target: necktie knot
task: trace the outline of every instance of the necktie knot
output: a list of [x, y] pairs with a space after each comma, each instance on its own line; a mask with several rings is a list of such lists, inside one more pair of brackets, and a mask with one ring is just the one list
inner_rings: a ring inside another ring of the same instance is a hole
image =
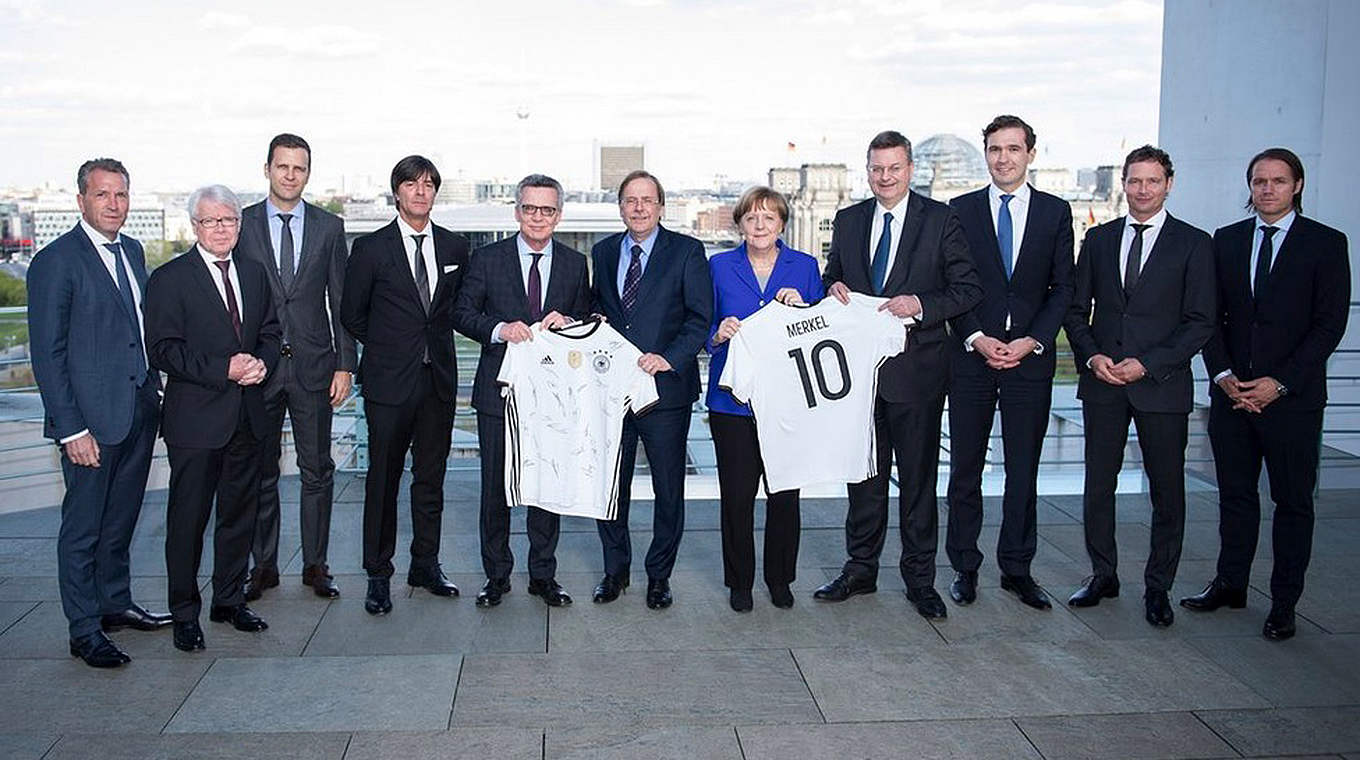
[[1141, 235], [1144, 231], [1153, 225], [1147, 224], [1142, 224], [1136, 223], [1131, 226], [1134, 228], [1136, 235]]
[[1000, 197], [1003, 206], [1008, 206], [1009, 202], [1014, 198], [1014, 194], [1002, 194]]
[[230, 259], [224, 259], [222, 260], [217, 260], [213, 262], [222, 272], [224, 276], [228, 274], [230, 265]]
[[280, 219], [282, 223], [285, 227], [289, 225], [294, 214], [288, 213], [279, 213], [275, 215]]
[[423, 240], [428, 236], [425, 234], [415, 234], [411, 236], [414, 240], [416, 245], [416, 251], [418, 254], [422, 252], [423, 246]]
[[1262, 225], [1258, 228], [1262, 231], [1267, 238], [1273, 238], [1273, 236], [1280, 228], [1276, 226]]
[[643, 248], [639, 245], [635, 244], [631, 246], [630, 251], [632, 258], [636, 259], [640, 258], [640, 257], [643, 252]]
[[893, 216], [891, 212], [884, 212], [883, 218], [885, 227], [889, 226], [893, 220]]
[[107, 249], [116, 256], [121, 256], [122, 252], [122, 247], [120, 242], [116, 242], [102, 244]]

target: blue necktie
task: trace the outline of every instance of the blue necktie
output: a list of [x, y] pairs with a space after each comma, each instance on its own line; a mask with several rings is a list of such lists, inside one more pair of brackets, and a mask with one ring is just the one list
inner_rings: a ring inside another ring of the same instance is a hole
[[[126, 310], [130, 319], [134, 334], [140, 336], [141, 331], [131, 284], [127, 275], [122, 254], [122, 248], [120, 243], [107, 243], [103, 245], [113, 254], [118, 287]], [[138, 387], [145, 381], [145, 375], [138, 380]]]
[[872, 262], [873, 285], [875, 294], [882, 294], [886, 280], [892, 233], [891, 228], [892, 216], [891, 212], [885, 212], [883, 216], [884, 221], [882, 233], [878, 242]]
[[1003, 265], [1007, 279], [1010, 280], [1013, 270], [1013, 223], [1008, 204], [1015, 197], [1010, 194], [1000, 195], [1001, 203], [997, 221], [997, 238]]

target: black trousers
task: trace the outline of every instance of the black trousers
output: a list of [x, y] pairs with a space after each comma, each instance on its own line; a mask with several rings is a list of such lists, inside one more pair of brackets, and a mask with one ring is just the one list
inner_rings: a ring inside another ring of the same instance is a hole
[[334, 463], [331, 454], [332, 411], [328, 389], [313, 391], [303, 388], [296, 378], [293, 360], [286, 357], [280, 360], [277, 381], [279, 387], [265, 397], [269, 433], [261, 443], [260, 494], [252, 551], [255, 567], [277, 570], [281, 513], [279, 487], [282, 428], [285, 412], [291, 420], [291, 430], [301, 481], [299, 506], [302, 550], [304, 567], [326, 565], [333, 499]]
[[[511, 510], [507, 504], [505, 485], [505, 444], [504, 417], [478, 413], [477, 418], [481, 466], [480, 521], [480, 542], [483, 567], [488, 578], [507, 578], [514, 569], [514, 557], [509, 545]], [[526, 512], [526, 529], [529, 541], [528, 568], [531, 580], [554, 579], [557, 565], [555, 555], [560, 529], [560, 515], [529, 505]]]
[[[763, 467], [754, 417], [710, 412], [709, 419], [716, 457], [720, 492], [720, 513], [725, 585], [732, 589], [751, 590], [755, 575], [754, 523], [755, 501], [762, 479]], [[800, 534], [799, 491], [795, 489], [767, 494], [764, 545], [764, 580], [769, 587], [791, 584], [795, 580]]]
[[227, 445], [216, 450], [167, 446], [171, 472], [166, 521], [166, 555], [169, 609], [176, 623], [197, 620], [201, 610], [198, 576], [207, 522], [215, 504], [213, 588], [212, 606], [233, 606], [244, 603], [243, 588], [254, 529], [259, 490], [259, 441], [251, 430], [243, 405], [237, 427]]
[[1218, 577], [1234, 589], [1246, 588], [1259, 536], [1260, 518], [1259, 477], [1263, 461], [1269, 477], [1271, 499], [1274, 504], [1272, 535], [1274, 562], [1270, 585], [1273, 607], [1292, 610], [1303, 592], [1305, 574], [1310, 561], [1314, 522], [1314, 490], [1317, 482], [1323, 411], [1283, 412], [1269, 405], [1260, 415], [1232, 410], [1230, 402], [1219, 392], [1212, 393], [1209, 428], [1219, 489], [1221, 548], [1217, 565]]
[[982, 478], [996, 407], [1000, 406], [1005, 475], [1001, 529], [996, 551], [998, 568], [1005, 575], [1028, 576], [1037, 545], [1037, 475], [1051, 406], [1052, 378], [1028, 379], [1013, 371], [988, 371], [981, 373], [954, 373], [949, 392], [950, 448], [950, 475], [947, 489], [949, 512], [945, 546], [954, 570], [976, 572], [984, 558], [977, 545], [983, 522]]
[[125, 610], [131, 605], [129, 548], [143, 502], [159, 419], [159, 398], [154, 384], [148, 381], [138, 390], [131, 425], [122, 442], [99, 442], [100, 467], [87, 467], [74, 464], [62, 453], [61, 464], [66, 490], [61, 507], [61, 522], [57, 541], [59, 590], [72, 639], [100, 631], [100, 616]]
[[1083, 499], [1083, 518], [1086, 546], [1095, 574], [1117, 577], [1117, 562], [1115, 492], [1127, 442], [1130, 419], [1136, 427], [1145, 473], [1148, 478], [1152, 513], [1150, 550], [1144, 573], [1145, 584], [1148, 591], [1169, 591], [1174, 581], [1182, 549], [1185, 514], [1185, 454], [1188, 432], [1188, 414], [1141, 412], [1124, 401], [1115, 403], [1085, 401], [1083, 405], [1085, 476]]
[[889, 475], [894, 458], [897, 462], [899, 486], [899, 514], [902, 546], [900, 569], [903, 578], [909, 588], [933, 586], [938, 539], [938, 519], [936, 491], [940, 436], [944, 394], [919, 404], [903, 404], [876, 399], [874, 412], [878, 474], [860, 483], [848, 485], [849, 506], [846, 521], [848, 559], [844, 567], [844, 573], [867, 580], [876, 580], [887, 531]]
[[682, 407], [655, 409], [640, 416], [628, 413], [623, 424], [617, 518], [613, 520], [596, 520], [602, 545], [605, 573], [626, 577], [630, 571], [632, 552], [628, 524], [632, 480], [639, 438], [645, 447], [655, 496], [654, 503], [653, 538], [645, 560], [648, 579], [669, 579], [673, 568], [684, 527], [684, 487], [686, 468], [686, 444], [692, 408], [687, 405]]
[[437, 566], [443, 505], [443, 485], [449, 452], [454, 411], [453, 404], [440, 398], [435, 389], [431, 370], [427, 365], [418, 375], [411, 395], [401, 404], [391, 405], [365, 401], [365, 413], [369, 434], [369, 464], [366, 477], [363, 525], [363, 566], [370, 577], [389, 577], [393, 574], [397, 527], [396, 504], [407, 451], [411, 452], [413, 480], [410, 491], [412, 528], [411, 569], [431, 569]]

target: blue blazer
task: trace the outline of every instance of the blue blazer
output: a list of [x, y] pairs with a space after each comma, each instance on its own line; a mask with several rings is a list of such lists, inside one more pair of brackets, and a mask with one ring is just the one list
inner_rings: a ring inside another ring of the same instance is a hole
[[673, 369], [654, 376], [659, 398], [658, 408], [674, 408], [688, 406], [698, 399], [700, 387], [697, 357], [707, 338], [713, 310], [713, 289], [703, 246], [697, 239], [658, 227], [658, 235], [642, 277], [634, 310], [628, 314], [623, 313], [617, 281], [622, 233], [611, 234], [592, 248], [593, 274], [592, 295], [596, 312], [604, 315], [611, 325], [643, 353], [655, 353], [665, 358]]
[[[27, 273], [28, 311], [32, 365], [45, 410], [44, 435], [56, 441], [88, 429], [98, 443], [113, 444], [123, 441], [129, 432], [136, 400], [137, 383], [147, 372], [141, 339], [116, 284], [80, 224], [37, 253]], [[119, 237], [137, 288], [145, 295], [147, 277], [142, 244], [124, 234]], [[147, 382], [160, 383], [157, 376]]]
[[751, 415], [749, 407], [736, 401], [729, 392], [718, 387], [728, 350], [728, 342], [713, 345], [712, 338], [722, 320], [729, 316], [744, 319], [772, 301], [779, 290], [786, 287], [796, 288], [806, 304], [814, 304], [823, 298], [824, 291], [818, 264], [812, 256], [789, 248], [779, 239], [777, 260], [764, 289], [760, 288], [747, 254], [745, 243], [735, 249], [715, 255], [709, 262], [713, 282], [714, 308], [706, 346], [710, 354], [709, 379], [706, 403], [711, 411], [739, 415]]

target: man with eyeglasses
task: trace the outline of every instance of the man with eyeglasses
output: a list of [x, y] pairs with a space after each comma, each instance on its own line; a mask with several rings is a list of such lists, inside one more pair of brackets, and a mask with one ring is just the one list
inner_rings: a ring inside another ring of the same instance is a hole
[[639, 438], [645, 447], [654, 489], [653, 539], [645, 560], [648, 583], [646, 605], [653, 610], [671, 606], [673, 599], [669, 581], [683, 530], [686, 444], [692, 405], [701, 392], [696, 355], [707, 340], [713, 305], [712, 282], [702, 243], [660, 226], [665, 200], [660, 180], [642, 169], [629, 173], [620, 185], [617, 201], [627, 231], [609, 236], [592, 247], [594, 308], [643, 353], [637, 364], [655, 378], [659, 402], [643, 415], [627, 414], [622, 433], [618, 511], [617, 519], [597, 522], [603, 548], [605, 574], [592, 595], [595, 603], [612, 603], [629, 584], [632, 553], [628, 524], [631, 484]]
[[[560, 220], [563, 196], [560, 183], [544, 174], [530, 174], [517, 183], [515, 217], [520, 227], [518, 234], [475, 250], [454, 307], [455, 329], [483, 344], [470, 403], [476, 411], [481, 467], [480, 538], [482, 561], [487, 579], [475, 602], [480, 607], [495, 607], [511, 589], [509, 577], [515, 563], [509, 544], [511, 512], [507, 505], [504, 477], [505, 459], [505, 403], [497, 380], [508, 344], [532, 340], [535, 323], [548, 330], [589, 314], [591, 302], [587, 264], [583, 254], [553, 239], [552, 234]], [[531, 505], [527, 507], [525, 520], [529, 546], [529, 593], [542, 598], [548, 606], [571, 605], [570, 595], [557, 583], [555, 551], [559, 533], [560, 516]]]
[[146, 332], [151, 366], [167, 374], [162, 425], [171, 470], [166, 521], [166, 559], [170, 610], [174, 620], [173, 645], [186, 652], [205, 648], [198, 620], [201, 609], [198, 581], [204, 531], [215, 506], [213, 592], [210, 621], [228, 623], [241, 632], [260, 632], [269, 626], [245, 604], [244, 585], [259, 495], [259, 447], [269, 432], [262, 385], [279, 361], [281, 332], [263, 265], [236, 254], [241, 208], [236, 196], [225, 186], [213, 185], [194, 190], [187, 203], [197, 242], [191, 250], [161, 266], [150, 276], [146, 300]]

